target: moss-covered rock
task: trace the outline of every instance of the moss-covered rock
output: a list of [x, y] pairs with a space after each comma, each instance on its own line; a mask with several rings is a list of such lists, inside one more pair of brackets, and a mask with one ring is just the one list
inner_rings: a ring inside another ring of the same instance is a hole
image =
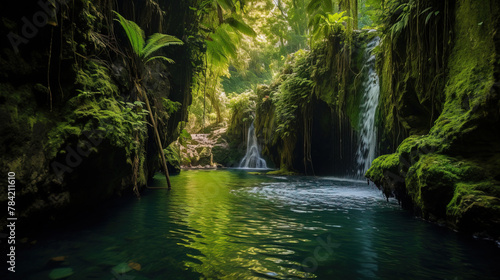
[[[19, 47], [19, 53], [15, 53], [8, 42], [2, 40], [0, 52], [0, 116], [5, 121], [0, 123], [0, 168], [5, 174], [9, 171], [15, 172], [18, 191], [16, 198], [16, 211], [20, 220], [18, 226], [35, 228], [50, 221], [58, 220], [75, 212], [84, 211], [112, 197], [132, 192], [134, 186], [143, 187], [159, 168], [159, 151], [152, 136], [153, 132], [146, 122], [143, 104], [137, 100], [130, 73], [130, 59], [126, 54], [125, 46], [114, 45], [123, 39], [115, 32], [109, 34], [108, 29], [113, 21], [112, 9], [124, 11], [122, 2], [111, 5], [84, 0], [76, 0], [61, 9], [59, 25], [40, 28], [35, 38]], [[153, 106], [162, 107], [162, 97], [182, 103], [175, 112], [158, 111], [158, 121], [164, 124], [160, 129], [161, 138], [170, 144], [179, 134], [178, 123], [187, 119], [187, 108], [190, 104], [190, 85], [193, 71], [190, 54], [195, 54], [188, 43], [184, 48], [168, 55], [179, 63], [174, 66], [157, 61], [148, 64], [145, 69], [152, 75], [144, 83]], [[30, 11], [37, 7], [15, 4], [10, 14], [4, 15], [0, 24], [0, 30], [20, 34], [22, 24], [18, 24], [21, 17], [39, 11]], [[165, 21], [165, 26], [153, 24], [149, 21], [138, 24], [154, 33], [161, 29], [182, 39], [187, 29], [173, 30], [172, 25]], [[194, 16], [186, 3], [166, 3], [169, 8], [186, 11], [180, 19], [190, 23]], [[0, 191], [0, 202], [4, 203], [7, 196], [3, 187]], [[113, 43], [104, 43], [101, 36], [112, 38]], [[179, 21], [179, 16], [170, 16], [166, 21]], [[5, 224], [6, 219], [1, 219], [0, 232]], [[151, 83], [152, 78], [162, 81]]]
[[[454, 21], [453, 32], [455, 36], [449, 56], [444, 59], [448, 62], [447, 72], [443, 79], [447, 85], [443, 88], [444, 98], [441, 113], [426, 135], [410, 137], [400, 144], [395, 154], [382, 156], [374, 161], [366, 176], [376, 183], [389, 196], [394, 195], [399, 199], [406, 199], [406, 208], [411, 208], [424, 217], [431, 220], [445, 222], [451, 227], [470, 233], [478, 233], [500, 239], [500, 131], [495, 127], [500, 127], [500, 97], [498, 83], [500, 44], [497, 33], [500, 28], [500, 8], [487, 1], [479, 2], [467, 0], [456, 1], [452, 11]], [[406, 79], [403, 87], [409, 88], [421, 98], [426, 94], [421, 92], [425, 87], [417, 87]], [[398, 96], [395, 92], [391, 98], [404, 103], [404, 92]], [[393, 111], [396, 115], [404, 112], [404, 108], [397, 108]], [[387, 109], [393, 101], [382, 100]], [[386, 123], [391, 123], [392, 116], [387, 115]], [[421, 121], [426, 118], [418, 117]], [[391, 58], [385, 57], [385, 61]], [[419, 134], [415, 131], [410, 133]]]

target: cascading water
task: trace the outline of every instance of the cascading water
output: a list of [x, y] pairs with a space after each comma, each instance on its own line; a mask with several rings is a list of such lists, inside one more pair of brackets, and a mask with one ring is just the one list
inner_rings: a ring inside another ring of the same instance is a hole
[[240, 163], [239, 168], [259, 168], [266, 169], [267, 167], [266, 161], [262, 157], [261, 159], [259, 149], [258, 147], [257, 138], [255, 134], [254, 124], [252, 123], [248, 130], [248, 134], [247, 149], [245, 156]]
[[363, 87], [364, 90], [362, 98], [362, 103], [360, 108], [359, 123], [359, 128], [360, 128], [358, 149], [356, 153], [357, 167], [357, 176], [360, 177], [368, 170], [375, 157], [377, 137], [377, 128], [375, 124], [375, 116], [379, 101], [379, 95], [380, 91], [379, 78], [375, 70], [375, 55], [372, 54], [373, 49], [380, 43], [380, 37], [375, 37], [367, 46], [365, 52], [365, 63], [364, 67], [366, 72], [364, 76]]

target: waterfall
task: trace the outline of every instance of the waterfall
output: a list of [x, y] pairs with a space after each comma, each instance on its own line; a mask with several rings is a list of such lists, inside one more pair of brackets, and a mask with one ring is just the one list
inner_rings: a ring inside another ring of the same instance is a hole
[[257, 141], [257, 138], [255, 134], [254, 124], [252, 123], [248, 130], [248, 134], [247, 149], [246, 154], [240, 163], [239, 168], [258, 168], [267, 169], [267, 165], [265, 160], [259, 156], [260, 154]]
[[356, 153], [357, 169], [357, 176], [362, 177], [369, 168], [372, 162], [375, 158], [377, 139], [377, 128], [375, 124], [375, 116], [379, 101], [379, 95], [380, 91], [379, 78], [375, 70], [375, 55], [372, 54], [373, 49], [379, 44], [380, 38], [376, 36], [367, 46], [365, 52], [365, 73], [363, 83], [363, 91], [359, 117], [359, 139], [358, 148]]

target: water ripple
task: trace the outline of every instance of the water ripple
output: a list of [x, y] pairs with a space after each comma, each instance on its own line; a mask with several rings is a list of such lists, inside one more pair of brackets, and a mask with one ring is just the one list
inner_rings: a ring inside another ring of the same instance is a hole
[[[131, 271], [128, 276], [145, 279], [391, 279], [396, 275], [402, 279], [496, 279], [500, 272], [496, 263], [500, 263], [499, 250], [496, 246], [487, 246], [477, 240], [466, 240], [451, 231], [414, 219], [395, 204], [387, 202], [376, 188], [361, 181], [328, 177], [307, 177], [257, 176], [235, 170], [231, 171], [189, 171], [172, 177], [173, 191], [162, 190], [148, 191], [141, 200], [123, 206], [83, 231], [53, 232], [48, 239], [38, 241], [36, 248], [24, 253], [19, 263], [21, 279], [46, 279], [50, 270], [46, 261], [53, 256], [69, 256], [69, 264], [81, 279], [112, 279], [111, 268], [120, 263], [131, 261], [141, 264], [141, 271]], [[157, 176], [160, 185], [164, 176]]]

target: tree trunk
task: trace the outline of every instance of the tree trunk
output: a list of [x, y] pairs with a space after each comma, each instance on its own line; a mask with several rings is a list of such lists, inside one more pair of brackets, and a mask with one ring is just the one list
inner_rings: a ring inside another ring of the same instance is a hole
[[136, 89], [138, 90], [139, 94], [144, 100], [147, 109], [149, 113], [150, 119], [154, 130], [155, 138], [158, 148], [159, 148], [162, 162], [162, 164], [166, 179], [169, 191], [171, 188], [171, 183], [169, 178], [169, 174], [165, 158], [164, 152], [162, 147], [161, 140], [152, 112], [148, 99], [145, 93], [142, 89], [141, 86], [136, 83]]

